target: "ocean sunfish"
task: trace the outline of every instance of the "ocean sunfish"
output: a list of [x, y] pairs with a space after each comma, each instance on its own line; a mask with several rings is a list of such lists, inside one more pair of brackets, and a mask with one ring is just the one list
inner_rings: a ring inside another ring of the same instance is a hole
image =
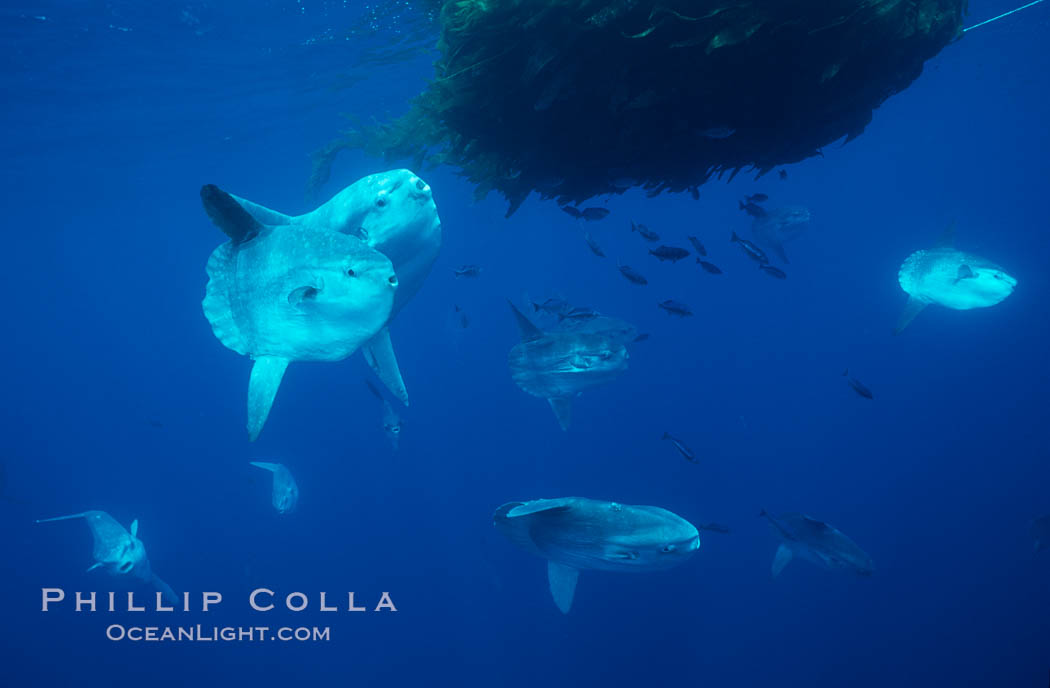
[[39, 520], [35, 523], [41, 523], [82, 518], [87, 522], [93, 537], [93, 557], [95, 562], [87, 571], [102, 568], [108, 573], [115, 576], [130, 576], [151, 585], [170, 604], [177, 604], [179, 599], [170, 586], [153, 573], [142, 541], [137, 538], [138, 520], [133, 520], [129, 532], [107, 513], [98, 509], [75, 514]]
[[508, 364], [512, 379], [522, 390], [531, 395], [547, 399], [563, 431], [570, 426], [572, 398], [585, 389], [611, 381], [626, 370], [629, 356], [620, 332], [578, 330], [543, 332], [530, 321], [511, 303], [522, 339], [508, 354]]
[[773, 209], [756, 214], [752, 224], [752, 232], [757, 241], [768, 249], [784, 263], [789, 263], [784, 247], [784, 243], [795, 239], [802, 235], [808, 227], [811, 217], [809, 209], [801, 206], [787, 206]]
[[672, 512], [654, 506], [635, 506], [584, 498], [571, 497], [507, 503], [498, 508], [493, 517], [495, 527], [516, 545], [548, 561], [548, 582], [555, 604], [564, 613], [569, 613], [573, 600], [580, 569], [633, 572], [669, 569], [685, 561], [700, 548], [698, 528]]
[[284, 514], [293, 512], [297, 507], [299, 496], [299, 488], [291, 473], [283, 464], [266, 462], [250, 461], [250, 465], [272, 472], [272, 504], [278, 513]]
[[228, 194], [209, 184], [201, 190], [203, 205], [211, 218], [231, 239], [214, 250], [207, 264], [208, 282], [202, 308], [217, 338], [228, 348], [254, 359], [248, 391], [248, 429], [250, 441], [256, 439], [264, 426], [286, 368], [291, 361], [337, 361], [347, 358], [386, 326], [399, 282], [390, 260], [355, 236], [298, 226], [266, 226], [251, 216]]
[[870, 556], [839, 530], [823, 522], [801, 514], [789, 513], [774, 517], [763, 510], [760, 514], [769, 520], [774, 534], [782, 540], [776, 551], [772, 567], [772, 576], [777, 577], [793, 558], [797, 556], [829, 570], [846, 570], [859, 575], [871, 575], [874, 570]]
[[[291, 226], [354, 236], [381, 253], [391, 261], [399, 283], [387, 324], [420, 289], [438, 256], [442, 241], [441, 225], [430, 186], [410, 170], [398, 169], [367, 176], [348, 186], [313, 211], [299, 216], [288, 216], [236, 196], [232, 196], [255, 220], [264, 225]], [[384, 327], [361, 348], [364, 357], [377, 376], [397, 399], [407, 405], [408, 396], [393, 349], [388, 327]]]
[[966, 310], [997, 305], [1012, 293], [1018, 281], [1000, 267], [982, 258], [954, 249], [954, 223], [944, 233], [935, 248], [916, 250], [902, 264], [898, 277], [901, 288], [908, 294], [908, 299], [894, 332], [898, 335], [928, 305], [933, 303], [957, 310]]

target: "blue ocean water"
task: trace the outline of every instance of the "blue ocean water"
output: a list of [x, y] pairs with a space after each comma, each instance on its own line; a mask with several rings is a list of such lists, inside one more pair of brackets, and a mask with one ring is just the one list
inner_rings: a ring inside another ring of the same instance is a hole
[[[700, 194], [647, 198], [639, 190], [595, 202], [611, 215], [586, 227], [608, 256], [591, 255], [576, 220], [534, 197], [508, 220], [502, 199], [472, 202], [473, 189], [450, 168], [420, 171], [433, 190], [444, 232], [443, 250], [426, 284], [391, 327], [411, 400], [397, 453], [390, 449], [360, 355], [338, 364], [302, 363], [290, 367], [264, 433], [253, 445], [244, 436], [244, 402], [250, 362], [220, 345], [201, 312], [207, 257], [225, 239], [201, 210], [198, 189], [206, 182], [285, 213], [307, 212], [351, 182], [395, 166], [359, 153], [343, 153], [318, 197], [304, 196], [310, 157], [346, 126], [345, 115], [380, 119], [400, 113], [427, 82], [433, 58], [410, 6], [328, 2], [80, 2], [7, 2], [0, 11], [3, 63], [0, 150], [6, 265], [0, 276], [5, 298], [1, 529], [4, 686], [363, 685], [695, 685], [728, 686], [1045, 685], [1050, 667], [1050, 558], [1033, 554], [1028, 523], [1047, 511], [1047, 274], [1046, 190], [1050, 7], [1038, 6], [975, 31], [944, 50], [909, 89], [885, 102], [861, 138], [758, 181], [711, 182]], [[571, 614], [559, 614], [548, 594], [545, 564], [495, 533], [491, 513], [504, 502], [573, 495], [664, 507], [695, 523], [724, 522], [730, 534], [702, 533], [699, 553], [674, 570], [635, 575], [583, 572]], [[546, 403], [514, 387], [505, 358], [520, 336], [506, 302], [524, 296], [557, 296], [629, 321], [650, 337], [632, 346], [629, 371], [574, 401], [573, 427], [562, 433]], [[35, 525], [34, 519], [104, 509], [126, 527], [136, 518], [154, 571], [194, 601], [192, 612], [75, 612], [69, 600], [43, 614], [40, 588], [125, 592], [127, 583], [93, 570], [88, 529], [78, 521]], [[963, 312], [929, 307], [900, 337], [890, 333], [905, 300], [895, 276], [908, 253], [932, 245], [954, 219], [958, 246], [1002, 265], [1019, 281], [1014, 295], [993, 308]], [[758, 511], [803, 512], [839, 527], [873, 557], [876, 574], [863, 579], [794, 562], [775, 580], [769, 572], [777, 542]], [[784, 281], [763, 276], [728, 239], [751, 226], [737, 199], [758, 192], [812, 209], [812, 228], [790, 246]], [[110, 624], [330, 627], [328, 642], [131, 642], [106, 639]], [[724, 276], [705, 275], [691, 260], [658, 264], [629, 226], [642, 221], [677, 246], [698, 235]], [[280, 517], [269, 504], [269, 482], [250, 460], [283, 462], [295, 473], [301, 492], [299, 511]], [[259, 587], [309, 595], [307, 611], [252, 612], [247, 595]], [[318, 612], [321, 591], [344, 604], [348, 590], [371, 610], [388, 591], [398, 612]], [[1013, 8], [1006, 0], [973, 1], [969, 24]], [[698, 454], [692, 465], [659, 439], [665, 431], [685, 440]], [[656, 307], [665, 298], [687, 303], [695, 315], [676, 319]], [[618, 260], [644, 272], [648, 286], [630, 285], [615, 269]], [[841, 374], [846, 368], [873, 391], [873, 401], [856, 395]], [[223, 604], [201, 613], [200, 592], [219, 591]], [[483, 266], [476, 280], [453, 277], [462, 263]], [[417, 50], [383, 58], [393, 40]]]

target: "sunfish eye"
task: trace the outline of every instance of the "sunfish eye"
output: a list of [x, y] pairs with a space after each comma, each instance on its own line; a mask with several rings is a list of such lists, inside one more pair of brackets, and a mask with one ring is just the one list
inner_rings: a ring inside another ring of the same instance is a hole
[[995, 279], [1000, 280], [1002, 280], [1002, 278], [1001, 274], [997, 273], [994, 273], [994, 275]]
[[379, 207], [383, 207], [386, 205], [387, 201], [383, 197], [379, 197], [376, 201], [376, 206]]
[[352, 268], [348, 268], [346, 271], [347, 276], [349, 277], [353, 277], [357, 274], [355, 272]]
[[671, 553], [676, 551], [677, 547], [673, 544], [669, 544], [663, 547], [662, 552], [664, 553]]

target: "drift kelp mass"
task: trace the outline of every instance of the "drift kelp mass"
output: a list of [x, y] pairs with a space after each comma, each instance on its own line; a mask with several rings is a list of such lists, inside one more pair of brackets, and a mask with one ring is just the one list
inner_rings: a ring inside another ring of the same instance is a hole
[[917, 78], [924, 63], [960, 34], [964, 0], [657, 0], [582, 0], [451, 0], [442, 7], [442, 34], [435, 78], [401, 119], [363, 131], [351, 131], [318, 155], [317, 179], [323, 179], [336, 152], [353, 146], [394, 157], [454, 164], [477, 186], [478, 197], [493, 189], [505, 194], [512, 213], [532, 191], [566, 204], [640, 185], [650, 192], [696, 190], [713, 175], [753, 168], [761, 172], [819, 154], [821, 147], [843, 137], [851, 139], [862, 133], [877, 106]]

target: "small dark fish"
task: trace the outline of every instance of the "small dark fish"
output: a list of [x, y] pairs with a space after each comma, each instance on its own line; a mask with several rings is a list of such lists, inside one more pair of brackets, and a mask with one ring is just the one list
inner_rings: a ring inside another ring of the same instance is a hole
[[650, 335], [647, 333], [641, 333], [636, 336], [632, 341], [635, 342], [640, 342], [649, 339]]
[[543, 311], [550, 314], [559, 314], [571, 310], [571, 305], [563, 299], [552, 297], [541, 304], [533, 302], [532, 304], [534, 312]]
[[574, 307], [567, 312], [561, 313], [558, 314], [559, 321], [566, 319], [580, 321], [589, 320], [597, 317], [601, 314], [593, 309], [585, 307]]
[[672, 436], [665, 431], [661, 440], [670, 440], [679, 453], [687, 460], [693, 463], [698, 463], [694, 452], [680, 440]]
[[767, 264], [760, 264], [759, 267], [762, 270], [767, 274], [778, 279], [786, 279], [787, 276], [785, 272], [778, 268], [774, 266]]
[[454, 305], [455, 311], [458, 315], [457, 321], [457, 325], [462, 329], [466, 329], [469, 325], [469, 319], [465, 312], [461, 308], [459, 305]]
[[463, 265], [453, 270], [456, 278], [464, 277], [471, 278], [479, 277], [481, 271], [481, 267], [476, 265]]
[[569, 206], [561, 206], [561, 209], [575, 219], [580, 219], [582, 215], [581, 211], [575, 207]]
[[674, 262], [686, 257], [691, 254], [687, 250], [677, 247], [662, 245], [654, 249], [650, 249], [648, 254], [655, 256], [661, 261], [670, 260]]
[[717, 523], [708, 523], [695, 526], [699, 530], [703, 530], [722, 534], [726, 534], [730, 533], [730, 529], [725, 525]]
[[699, 256], [707, 256], [706, 249], [698, 238], [694, 236], [688, 236], [687, 238], [693, 246]]
[[694, 315], [687, 305], [669, 299], [657, 305], [671, 314], [677, 315], [682, 317]]
[[582, 210], [581, 217], [586, 221], [594, 221], [601, 220], [608, 216], [610, 212], [608, 209], [596, 207], [590, 207]]
[[590, 234], [585, 232], [584, 235], [585, 240], [592, 253], [599, 257], [606, 257], [603, 251], [596, 241], [592, 238]]
[[762, 203], [768, 201], [768, 195], [763, 193], [757, 193], [752, 195], [746, 196], [744, 200], [749, 203]]
[[755, 203], [749, 201], [746, 203], [740, 200], [739, 205], [739, 209], [746, 212], [750, 216], [756, 218], [764, 217], [767, 213], [767, 211]]
[[701, 266], [703, 270], [711, 274], [723, 274], [722, 270], [713, 264], [709, 262], [700, 260], [701, 259], [697, 258], [696, 262]]
[[632, 232], [637, 231], [646, 241], [654, 242], [659, 241], [660, 238], [658, 234], [649, 229], [643, 224], [635, 224], [632, 220], [631, 224]]
[[848, 369], [843, 372], [843, 376], [848, 377], [847, 381], [850, 387], [859, 395], [864, 398], [873, 400], [873, 393], [868, 388], [855, 378], [848, 375]]
[[782, 169], [778, 171], [778, 173], [780, 180], [786, 180], [788, 175], [786, 170]]
[[648, 283], [646, 278], [631, 267], [626, 265], [619, 266], [619, 270], [624, 277], [633, 284], [642, 285], [647, 285]]
[[731, 238], [731, 243], [738, 243], [742, 249], [750, 258], [763, 265], [769, 265], [769, 260], [764, 251], [750, 241], [739, 237], [734, 231]]

